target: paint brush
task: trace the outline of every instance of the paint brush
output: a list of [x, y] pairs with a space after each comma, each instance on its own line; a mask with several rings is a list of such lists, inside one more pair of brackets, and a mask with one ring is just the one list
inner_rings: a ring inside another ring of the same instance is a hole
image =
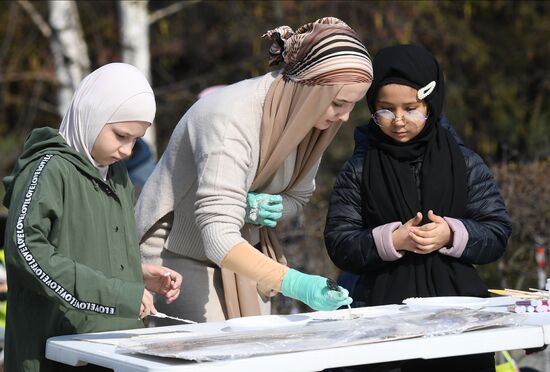
[[[329, 278], [328, 278], [326, 282], [327, 287], [331, 290], [342, 292], [340, 286], [333, 280]], [[353, 316], [350, 305], [349, 304], [347, 305], [349, 312], [349, 319], [353, 319]]]
[[149, 316], [155, 317], [163, 319], [170, 319], [186, 323], [193, 324], [197, 324], [197, 322], [189, 320], [171, 316], [168, 315], [160, 312], [155, 313], [157, 314], [149, 314]]

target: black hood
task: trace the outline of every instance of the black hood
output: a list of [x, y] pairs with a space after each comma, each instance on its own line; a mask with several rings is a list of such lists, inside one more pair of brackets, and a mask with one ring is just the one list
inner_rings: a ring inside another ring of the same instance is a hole
[[374, 108], [378, 92], [382, 86], [393, 83], [409, 86], [417, 90], [425, 86], [434, 81], [436, 85], [433, 91], [423, 100], [429, 105], [429, 112], [428, 123], [435, 124], [442, 111], [444, 98], [444, 81], [442, 71], [438, 63], [430, 52], [421, 46], [413, 45], [398, 45], [381, 49], [374, 58], [373, 64], [374, 78], [371, 86], [366, 95], [368, 105], [372, 114], [375, 110]]

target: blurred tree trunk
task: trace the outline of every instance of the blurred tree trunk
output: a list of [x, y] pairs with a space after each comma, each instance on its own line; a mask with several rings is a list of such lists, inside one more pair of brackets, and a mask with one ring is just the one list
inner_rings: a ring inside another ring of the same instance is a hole
[[[119, 26], [120, 38], [122, 46], [122, 57], [124, 62], [131, 64], [138, 68], [146, 77], [152, 86], [150, 66], [149, 35], [149, 24], [148, 1], [127, 0], [127, 1], [118, 1], [120, 22]], [[144, 139], [148, 145], [156, 158], [157, 153], [156, 138], [155, 127], [153, 126], [147, 130]]]
[[60, 85], [58, 92], [58, 113], [63, 116], [69, 105], [73, 94], [80, 81], [89, 73], [90, 67], [87, 45], [84, 38], [76, 4], [73, 0], [61, 1], [48, 0], [49, 14], [49, 22], [52, 32], [50, 39], [51, 50], [54, 57], [56, 68], [56, 75]]

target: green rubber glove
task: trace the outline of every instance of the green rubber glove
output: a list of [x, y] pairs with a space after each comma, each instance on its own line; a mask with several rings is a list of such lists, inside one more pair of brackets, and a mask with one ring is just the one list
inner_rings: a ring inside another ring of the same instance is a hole
[[251, 224], [261, 225], [274, 228], [277, 224], [277, 222], [282, 216], [283, 207], [281, 195], [276, 195], [251, 192], [247, 194], [247, 205], [245, 215], [245, 222]]
[[337, 290], [331, 290], [327, 285], [327, 278], [315, 275], [304, 274], [294, 269], [289, 269], [283, 279], [281, 287], [281, 293], [286, 296], [300, 300], [315, 310], [335, 310], [342, 306], [351, 304], [353, 300], [349, 295], [347, 290], [339, 286]]

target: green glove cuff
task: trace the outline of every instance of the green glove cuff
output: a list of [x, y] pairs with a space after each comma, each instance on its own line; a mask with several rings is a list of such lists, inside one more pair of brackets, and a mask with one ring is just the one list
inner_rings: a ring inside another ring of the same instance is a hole
[[300, 281], [300, 276], [303, 274], [296, 270], [290, 268], [285, 275], [282, 282], [281, 287], [281, 293], [288, 297], [297, 298], [298, 296]]

